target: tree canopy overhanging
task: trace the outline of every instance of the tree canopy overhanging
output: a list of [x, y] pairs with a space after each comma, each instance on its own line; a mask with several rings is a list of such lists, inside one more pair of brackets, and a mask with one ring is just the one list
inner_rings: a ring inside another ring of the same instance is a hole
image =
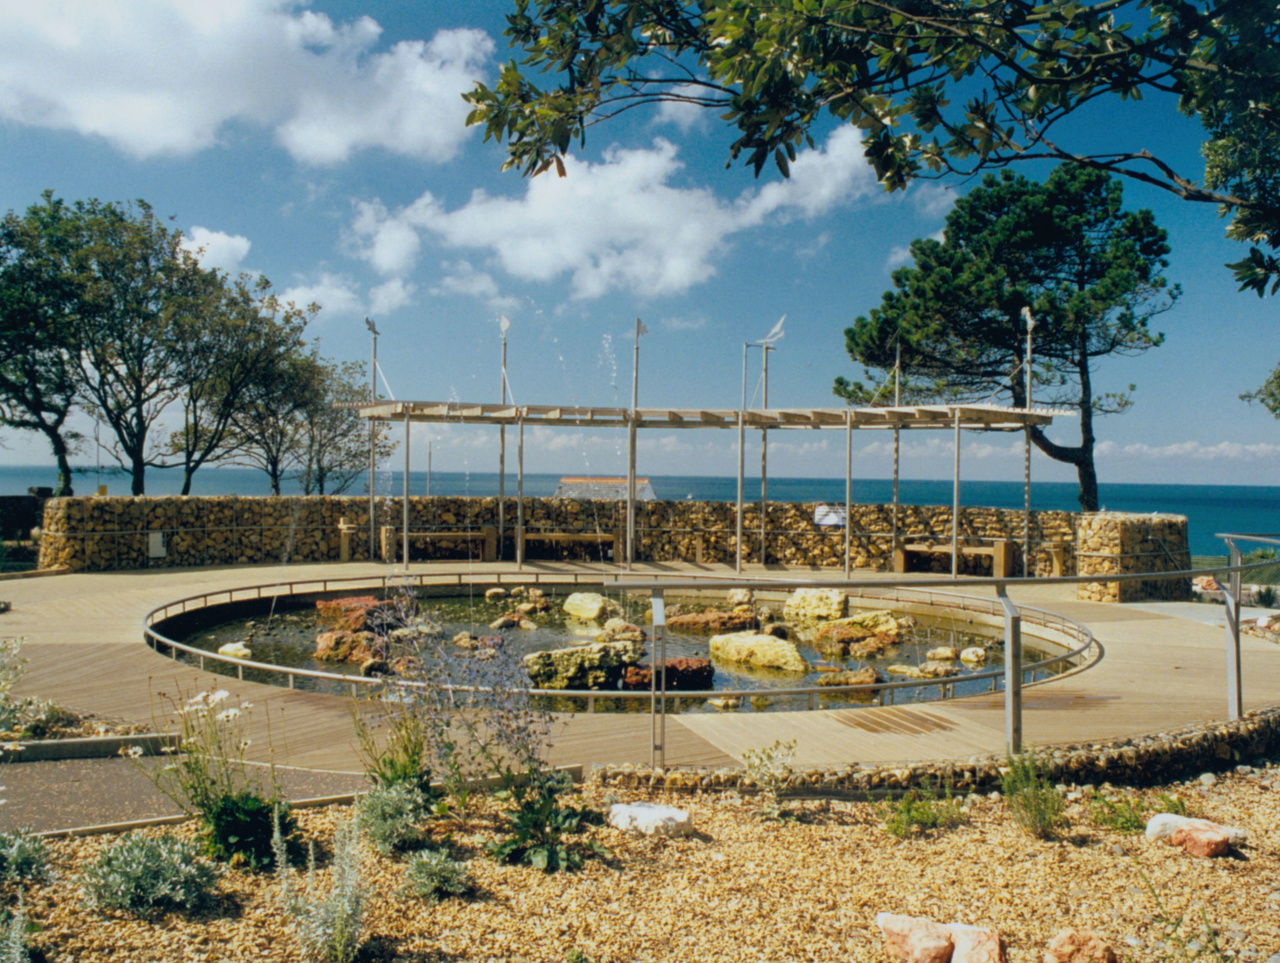
[[[1074, 407], [1079, 413], [1080, 444], [1066, 445], [1052, 441], [1041, 428], [1031, 428], [1031, 439], [1048, 457], [1074, 465], [1080, 482], [1079, 502], [1085, 511], [1098, 510], [1094, 415], [1120, 412], [1130, 406], [1129, 394], [1096, 391], [1093, 368], [1099, 358], [1136, 354], [1161, 344], [1163, 335], [1149, 331], [1149, 320], [1171, 307], [1180, 292], [1163, 277], [1170, 247], [1149, 210], [1123, 211], [1121, 183], [1098, 171], [1062, 164], [1041, 185], [1007, 171], [984, 177], [982, 184], [958, 200], [946, 220], [944, 240], [924, 239], [912, 243], [913, 264], [893, 272], [894, 289], [884, 295], [881, 305], [846, 329], [846, 346], [854, 362], [900, 377], [905, 402], [976, 401], [1003, 396], [1019, 408], [1028, 405], [1026, 367], [1027, 313], [1034, 321], [1032, 388], [1035, 402]], [[862, 405], [891, 402], [892, 382], [873, 388], [839, 378], [833, 391], [851, 403]]]
[[[590, 126], [646, 104], [679, 103], [713, 110], [737, 135], [729, 146], [729, 164], [741, 159], [759, 174], [770, 161], [786, 176], [800, 146], [811, 145], [813, 126], [826, 116], [864, 130], [867, 155], [887, 190], [899, 189], [917, 177], [979, 170], [1037, 158], [1067, 161], [1154, 185], [1187, 200], [1216, 204], [1230, 219], [1228, 236], [1253, 244], [1247, 257], [1231, 265], [1242, 289], [1280, 291], [1280, 264], [1273, 252], [1280, 242], [1280, 5], [1252, 0], [624, 0], [517, 0], [505, 34], [524, 59], [505, 64], [494, 87], [479, 85], [465, 97], [474, 107], [467, 120], [507, 146], [507, 167], [533, 176], [554, 167], [564, 175], [563, 157]], [[1172, 96], [1182, 112], [1199, 118], [1206, 132], [1204, 173], [1181, 170], [1132, 141], [1124, 128], [1070, 134], [1063, 121], [1105, 98], [1135, 99], [1158, 93]]]

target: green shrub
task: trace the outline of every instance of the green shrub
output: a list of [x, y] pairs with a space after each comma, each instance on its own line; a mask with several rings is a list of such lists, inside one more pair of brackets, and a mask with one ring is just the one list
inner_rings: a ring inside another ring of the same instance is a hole
[[1098, 796], [1091, 805], [1091, 818], [1095, 825], [1119, 833], [1134, 834], [1143, 832], [1146, 824], [1142, 805], [1126, 798], [1114, 800], [1104, 796]]
[[27, 919], [21, 891], [19, 891], [16, 905], [6, 921], [0, 924], [0, 963], [29, 963], [30, 958], [26, 942]]
[[1151, 808], [1154, 813], [1169, 813], [1182, 816], [1191, 816], [1192, 814], [1184, 798], [1167, 793], [1161, 792], [1157, 796], [1155, 801]]
[[1266, 608], [1275, 608], [1277, 599], [1277, 593], [1274, 587], [1269, 585], [1257, 590], [1254, 596], [1253, 605]]
[[428, 755], [429, 726], [420, 713], [401, 706], [389, 707], [384, 703], [380, 707], [383, 713], [381, 728], [384, 734], [380, 736], [377, 726], [371, 725], [357, 707], [353, 712], [356, 733], [365, 763], [366, 774], [376, 787], [385, 788], [406, 784], [418, 790], [424, 799], [429, 802], [437, 798], [441, 792], [432, 786], [432, 775]]
[[781, 793], [791, 772], [790, 764], [796, 747], [795, 739], [784, 742], [777, 740], [772, 745], [759, 750], [746, 750], [742, 755], [744, 781], [757, 787], [760, 799], [759, 819], [778, 821], [786, 817], [786, 812], [781, 801]]
[[329, 888], [322, 893], [316, 877], [314, 846], [310, 849], [305, 890], [294, 890], [288, 863], [285, 838], [278, 822], [272, 837], [275, 858], [279, 906], [295, 920], [295, 933], [303, 959], [311, 963], [352, 963], [357, 956], [362, 940], [363, 919], [369, 892], [362, 875], [358, 829], [354, 815], [338, 827], [335, 837]]
[[412, 783], [403, 782], [375, 788], [361, 798], [357, 807], [356, 816], [359, 827], [378, 851], [387, 855], [419, 848], [428, 842], [429, 834], [423, 823], [430, 817], [430, 811], [421, 791]]
[[589, 956], [583, 951], [575, 947], [566, 951], [565, 956], [565, 963], [591, 963]]
[[144, 917], [170, 909], [198, 909], [210, 901], [219, 870], [215, 865], [202, 858], [198, 845], [167, 835], [156, 838], [130, 833], [108, 847], [82, 872], [81, 882], [90, 905], [101, 910], [122, 910]]
[[1049, 780], [1047, 763], [1041, 763], [1033, 754], [1025, 753], [1007, 758], [1007, 771], [1002, 777], [1002, 789], [1014, 821], [1028, 833], [1039, 838], [1049, 838], [1062, 819], [1064, 804], [1062, 796]]
[[296, 832], [295, 822], [282, 803], [277, 800], [269, 800], [253, 789], [246, 788], [236, 792], [216, 797], [207, 804], [209, 808], [200, 814], [203, 836], [208, 854], [220, 860], [258, 870], [270, 866], [273, 861], [272, 837], [273, 833], [273, 811], [281, 809], [286, 839]]
[[436, 902], [443, 896], [460, 896], [472, 889], [472, 880], [465, 864], [449, 858], [446, 854], [436, 851], [427, 851], [411, 856], [407, 864], [404, 892], [432, 903]]
[[889, 806], [885, 816], [885, 829], [897, 838], [905, 838], [918, 831], [924, 832], [953, 828], [963, 822], [963, 814], [948, 793], [947, 798], [940, 802], [930, 790], [912, 790], [906, 792], [896, 803]]
[[[580, 868], [584, 858], [580, 847], [573, 846], [564, 837], [580, 834], [588, 825], [600, 825], [604, 821], [601, 813], [588, 807], [581, 808], [563, 804], [559, 797], [565, 787], [560, 781], [537, 772], [531, 772], [527, 782], [512, 788], [511, 795], [517, 805], [509, 811], [508, 837], [487, 845], [491, 855], [500, 862], [528, 864], [547, 873]], [[599, 855], [609, 855], [608, 851], [593, 839], [585, 844], [585, 848]]]
[[0, 881], [38, 882], [48, 880], [50, 865], [47, 847], [43, 839], [22, 831], [0, 832]]

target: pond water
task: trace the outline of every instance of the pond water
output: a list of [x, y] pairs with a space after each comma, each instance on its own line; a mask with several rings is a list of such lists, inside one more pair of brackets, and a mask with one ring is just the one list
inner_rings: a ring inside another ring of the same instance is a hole
[[[927, 662], [927, 651], [940, 647], [960, 649], [977, 646], [988, 650], [986, 662], [976, 665], [953, 661], [957, 674], [939, 683], [894, 691], [893, 702], [928, 701], [943, 698], [945, 688], [957, 696], [992, 691], [992, 679], [973, 679], [974, 674], [1003, 668], [1003, 638], [988, 627], [972, 624], [966, 614], [941, 611], [935, 616], [919, 616], [884, 653], [875, 658], [833, 657], [812, 645], [812, 630], [792, 630], [790, 637], [813, 670], [806, 673], [755, 668], [737, 663], [715, 661], [713, 687], [717, 691], [747, 690], [755, 694], [741, 701], [741, 711], [761, 711], [806, 708], [808, 696], [771, 696], [771, 690], [817, 686], [827, 671], [876, 667], [885, 681], [906, 681], [905, 677], [885, 672], [893, 664], [919, 665]], [[428, 662], [443, 658], [465, 661], [470, 655], [449, 642], [459, 633], [500, 638], [502, 650], [515, 660], [533, 652], [591, 643], [601, 630], [598, 623], [585, 623], [563, 614], [563, 596], [547, 595], [550, 610], [530, 616], [537, 628], [493, 630], [489, 625], [524, 599], [486, 600], [480, 591], [468, 596], [419, 598], [415, 621], [433, 625], [442, 644], [417, 652]], [[360, 664], [316, 660], [315, 637], [328, 628], [319, 622], [315, 606], [282, 600], [259, 616], [220, 619], [217, 608], [206, 609], [200, 623], [175, 640], [212, 653], [225, 643], [241, 641], [249, 646], [252, 660], [286, 668], [358, 675]], [[709, 635], [667, 633], [666, 658], [709, 658]], [[627, 620], [641, 626], [650, 637], [648, 594], [621, 598]], [[706, 598], [667, 597], [667, 615], [729, 606]], [[596, 711], [648, 711], [648, 699], [596, 699]], [[866, 704], [875, 698], [869, 693], [823, 693], [817, 703], [826, 706]], [[346, 693], [350, 688], [338, 681], [295, 677], [296, 689]], [[1036, 648], [1036, 640], [1024, 637], [1024, 665], [1043, 659], [1058, 651], [1052, 647]], [[262, 670], [244, 669], [245, 680], [279, 685], [286, 684], [284, 677]], [[680, 697], [680, 711], [723, 711], [703, 700]], [[585, 709], [585, 699], [557, 698], [555, 708], [565, 710]], [[1044, 678], [1067, 668], [1059, 662], [1048, 670], [1027, 671], [1026, 681]], [[235, 676], [236, 666], [207, 660], [206, 670]], [[644, 664], [652, 657], [652, 640], [646, 641]], [[769, 604], [779, 618], [782, 604]], [[389, 656], [400, 654], [393, 643]], [[448, 674], [456, 680], [462, 675], [455, 671]]]

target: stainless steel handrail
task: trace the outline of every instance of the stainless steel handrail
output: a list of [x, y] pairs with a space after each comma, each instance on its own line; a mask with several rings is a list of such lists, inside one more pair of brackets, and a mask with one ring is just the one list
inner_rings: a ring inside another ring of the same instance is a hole
[[[303, 579], [269, 585], [247, 586], [189, 596], [149, 611], [144, 620], [144, 638], [154, 650], [167, 649], [174, 660], [180, 651], [196, 658], [202, 671], [206, 660], [237, 666], [237, 677], [243, 681], [245, 668], [284, 677], [288, 688], [294, 688], [297, 677], [334, 682], [347, 686], [354, 696], [358, 686], [387, 686], [414, 687], [416, 683], [317, 670], [296, 669], [210, 652], [171, 639], [154, 629], [155, 624], [173, 616], [219, 604], [333, 591], [333, 585], [348, 590], [409, 584], [459, 587], [499, 582], [501, 573], [420, 575], [363, 576], [338, 579]], [[864, 693], [875, 693], [883, 706], [887, 690], [941, 687], [943, 694], [957, 682], [999, 678], [1003, 669], [968, 674], [962, 678], [919, 679], [848, 686], [813, 686], [782, 689], [718, 690], [684, 690], [672, 695], [675, 701], [714, 698], [747, 698], [800, 695], [809, 697], [809, 708], [815, 708], [816, 696]], [[1104, 652], [1085, 626], [1057, 614], [1028, 607], [1037, 617], [1031, 622], [1083, 640], [1082, 646], [1024, 666], [1023, 674], [1058, 664], [1084, 654], [1093, 646], [1099, 654], [1085, 668], [1095, 665]], [[591, 712], [598, 700], [650, 698], [647, 690], [563, 690], [530, 688], [526, 691], [539, 697], [585, 699]], [[1001, 607], [991, 599], [928, 591], [927, 598], [947, 607], [998, 615]], [[605, 584], [597, 573], [533, 573], [525, 571], [515, 580], [523, 584]], [[870, 583], [873, 588], [910, 589], [921, 580], [896, 580], [891, 583]], [[674, 587], [671, 581], [655, 576], [630, 588]], [[708, 582], [722, 581], [710, 576], [681, 580], [685, 587], [704, 587]], [[732, 580], [735, 586], [747, 583], [777, 587], [777, 580]], [[454, 686], [459, 692], [488, 692], [486, 688]], [[629, 573], [628, 581], [636, 582], [634, 573]], [[876, 597], [862, 592], [859, 597]]]

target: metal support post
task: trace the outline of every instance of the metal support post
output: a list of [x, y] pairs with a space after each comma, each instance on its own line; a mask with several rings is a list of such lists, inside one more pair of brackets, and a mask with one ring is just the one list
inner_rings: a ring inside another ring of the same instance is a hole
[[1004, 611], [1005, 673], [1005, 730], [1007, 751], [1011, 755], [1017, 755], [1022, 751], [1023, 739], [1022, 697], [1022, 675], [1021, 617], [1017, 608], [1007, 596], [1005, 583], [998, 583], [996, 587], [998, 599]]
[[952, 561], [951, 574], [953, 578], [958, 577], [958, 567], [959, 551], [958, 540], [960, 501], [960, 413], [958, 407], [954, 414], [954, 443], [955, 449], [953, 487], [952, 551]]
[[517, 504], [516, 560], [518, 569], [522, 569], [524, 564], [524, 505], [523, 492], [524, 470], [523, 460], [524, 444], [524, 430], [523, 409], [518, 415], [518, 438], [517, 451], [518, 471]]
[[[667, 682], [665, 674], [666, 656], [666, 628], [664, 590], [659, 587], [653, 589], [651, 597], [653, 638], [653, 651], [651, 657], [651, 769], [665, 769], [665, 735], [666, 689]], [[662, 679], [659, 687], [658, 675], [661, 670]]]
[[[504, 560], [505, 518], [505, 423], [500, 425], [499, 475], [498, 508], [497, 559]], [[505, 316], [500, 319], [501, 351], [501, 403], [505, 406], [507, 399], [507, 344], [506, 335], [510, 323]]]
[[405, 419], [405, 455], [402, 516], [403, 532], [403, 560], [406, 572], [408, 570], [410, 554], [410, 541], [409, 537], [410, 525], [410, 431], [411, 424], [409, 407], [406, 402]]
[[846, 412], [846, 480], [845, 503], [845, 525], [844, 568], [846, 580], [850, 577], [851, 561], [851, 488], [852, 466], [852, 412]]
[[[741, 575], [743, 563], [743, 544], [744, 528], [743, 523], [744, 501], [744, 481], [745, 459], [744, 451], [745, 441], [745, 410], [740, 409], [738, 413], [738, 445], [739, 451], [737, 485], [736, 559], [735, 572]], [[744, 369], [745, 367], [745, 346], [744, 348]]]
[[[1243, 717], [1243, 704], [1241, 680], [1240, 617], [1242, 589], [1242, 573], [1234, 570], [1230, 575], [1228, 590], [1224, 593], [1227, 612], [1226, 628], [1227, 636], [1227, 702], [1228, 718], [1234, 720]], [[1236, 568], [1242, 564], [1242, 556], [1239, 548], [1232, 539], [1227, 539], [1231, 567]]]

